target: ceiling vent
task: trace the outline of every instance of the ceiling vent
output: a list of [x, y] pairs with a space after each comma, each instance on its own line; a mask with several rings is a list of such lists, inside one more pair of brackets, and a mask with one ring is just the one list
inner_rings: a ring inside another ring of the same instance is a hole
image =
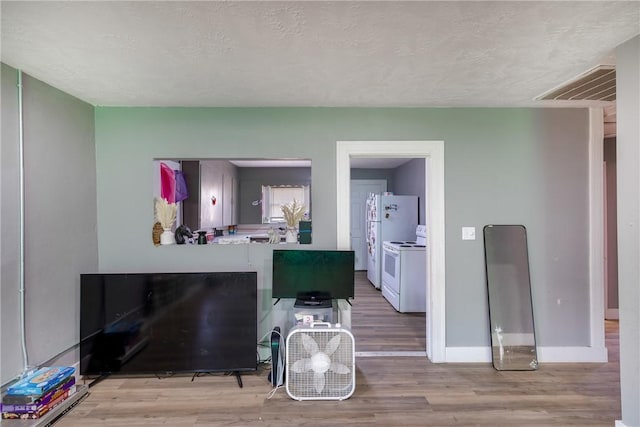
[[615, 67], [611, 65], [599, 65], [586, 72], [574, 79], [538, 97], [537, 100], [551, 100], [582, 101], [586, 100], [597, 101], [616, 101], [616, 80]]

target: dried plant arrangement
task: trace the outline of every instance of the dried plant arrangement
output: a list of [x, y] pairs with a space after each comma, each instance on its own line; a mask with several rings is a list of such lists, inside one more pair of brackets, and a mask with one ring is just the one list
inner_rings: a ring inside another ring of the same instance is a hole
[[156, 217], [157, 221], [161, 224], [162, 228], [166, 230], [171, 228], [176, 219], [177, 208], [177, 204], [173, 203], [168, 203], [165, 199], [161, 198], [156, 198], [155, 205]]
[[281, 206], [281, 208], [283, 215], [288, 227], [296, 227], [305, 214], [305, 206], [294, 199], [291, 203], [287, 204]]

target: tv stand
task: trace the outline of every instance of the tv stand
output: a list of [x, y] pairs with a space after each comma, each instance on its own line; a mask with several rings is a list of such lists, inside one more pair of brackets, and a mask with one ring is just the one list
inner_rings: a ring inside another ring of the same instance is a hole
[[[241, 375], [239, 371], [233, 371], [229, 373], [226, 374], [229, 375], [233, 375], [237, 378], [238, 386], [243, 389], [243, 383], [241, 377]], [[215, 373], [209, 372], [195, 372], [191, 378], [191, 382], [193, 382], [195, 378], [205, 375], [212, 375]]]
[[234, 374], [236, 377], [239, 388], [243, 388], [243, 383], [241, 377], [241, 375], [239, 371], [234, 371]]

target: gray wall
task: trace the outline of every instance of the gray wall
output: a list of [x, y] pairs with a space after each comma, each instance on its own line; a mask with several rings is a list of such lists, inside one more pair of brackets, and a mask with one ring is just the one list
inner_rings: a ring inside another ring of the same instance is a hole
[[622, 422], [627, 426], [640, 426], [640, 335], [637, 330], [640, 323], [640, 236], [638, 228], [640, 221], [640, 175], [638, 167], [640, 160], [640, 132], [638, 121], [640, 114], [640, 35], [616, 48], [617, 108], [618, 235], [619, 284], [620, 344], [620, 382], [621, 388]]
[[394, 169], [376, 169], [354, 168], [350, 168], [350, 180], [387, 180], [387, 190], [391, 192], [394, 184], [393, 180], [394, 178]]
[[[94, 127], [94, 110], [92, 106], [24, 74], [23, 79], [25, 183], [25, 242], [26, 246], [25, 269], [27, 344], [30, 366], [37, 366], [78, 342], [79, 320], [79, 273], [96, 271], [98, 264], [96, 220], [96, 189]], [[17, 132], [16, 71], [3, 65], [2, 72], [2, 179], [2, 366], [1, 376], [3, 384], [22, 372], [23, 367], [20, 344], [19, 287], [18, 203], [19, 199], [15, 189], [5, 192], [5, 178], [10, 186], [18, 182], [17, 151], [19, 146]]]
[[1, 337], [0, 352], [1, 384], [22, 371], [23, 364], [19, 338], [20, 320], [20, 296], [19, 291], [20, 269], [20, 229], [19, 225], [20, 212], [19, 205], [20, 201], [19, 180], [19, 128], [18, 105], [17, 76], [16, 71], [2, 63], [1, 76], [1, 135], [2, 139], [1, 150], [1, 209], [0, 218], [1, 230], [0, 251], [1, 265], [0, 288], [0, 331]]
[[[230, 245], [199, 247], [154, 247], [149, 237], [153, 222], [151, 195], [152, 158], [246, 157], [255, 158], [295, 157], [312, 159], [313, 248], [336, 248], [336, 197], [335, 140], [445, 140], [446, 299], [447, 346], [489, 346], [482, 240], [460, 241], [461, 226], [481, 227], [487, 224], [524, 224], [528, 229], [534, 305], [538, 343], [544, 346], [590, 346], [589, 313], [588, 238], [588, 114], [586, 109], [472, 109], [226, 108], [96, 108], [96, 131], [99, 253], [101, 271], [127, 271], [256, 270], [263, 297], [260, 307], [269, 308], [271, 245]], [[126, 223], [126, 239], [113, 238], [120, 235]]]
[[414, 159], [394, 169], [394, 182], [393, 191], [399, 195], [415, 195], [419, 197], [419, 213], [418, 224], [426, 224], [425, 187], [425, 159]]

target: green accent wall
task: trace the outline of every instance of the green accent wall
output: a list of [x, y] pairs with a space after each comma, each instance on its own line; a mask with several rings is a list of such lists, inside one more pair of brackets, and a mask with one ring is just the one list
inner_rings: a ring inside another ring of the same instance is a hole
[[[312, 159], [313, 244], [309, 248], [326, 249], [336, 247], [336, 187], [335, 148], [337, 140], [445, 140], [446, 294], [447, 347], [489, 346], [488, 319], [481, 228], [487, 224], [524, 224], [528, 230], [533, 300], [538, 344], [544, 346], [589, 346], [588, 191], [588, 111], [584, 109], [555, 109], [425, 108], [117, 108], [97, 107], [95, 111], [99, 265], [102, 272], [226, 270], [257, 270], [263, 310], [270, 310], [271, 266], [272, 245], [242, 245], [154, 247], [151, 236], [153, 221], [152, 159], [157, 158], [214, 158], [295, 157]], [[461, 226], [475, 226], [479, 237], [476, 241], [461, 241]], [[270, 327], [268, 313], [261, 313], [265, 322], [258, 331], [266, 331]]]

